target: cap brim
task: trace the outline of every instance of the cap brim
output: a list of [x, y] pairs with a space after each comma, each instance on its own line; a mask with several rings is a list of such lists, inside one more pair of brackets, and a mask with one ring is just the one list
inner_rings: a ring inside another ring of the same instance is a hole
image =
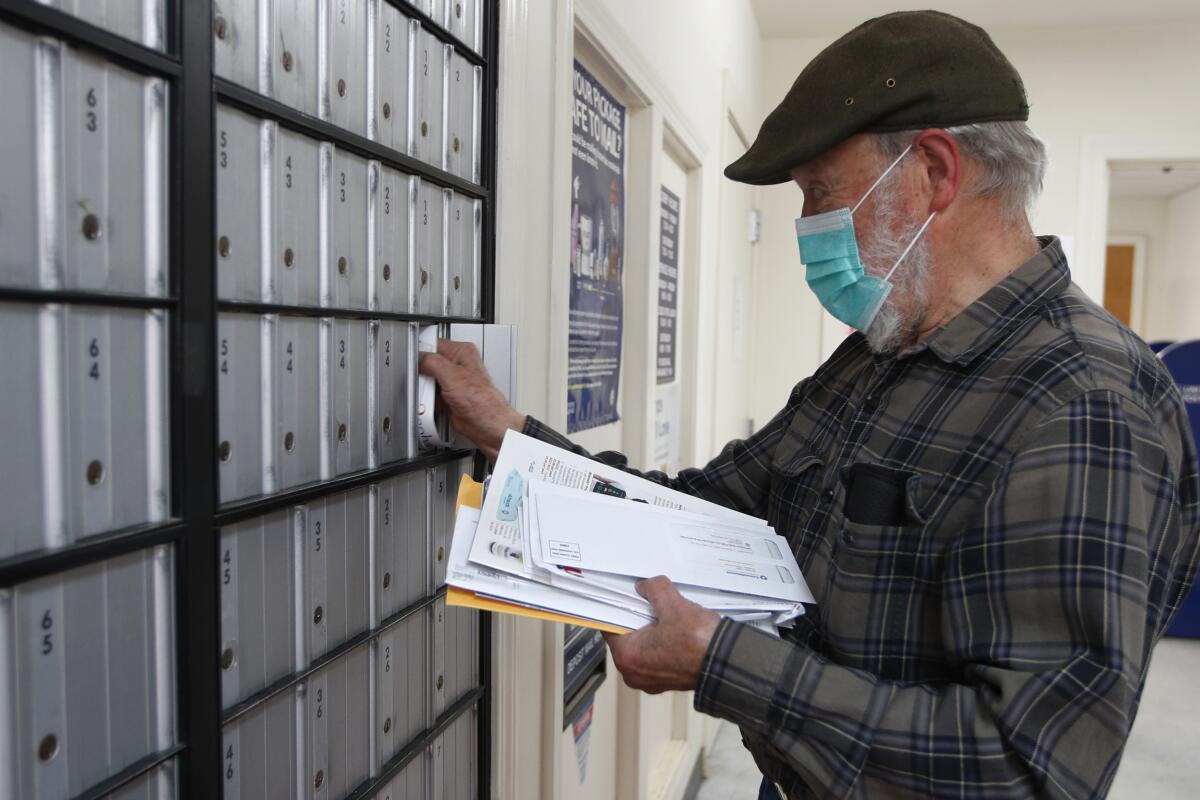
[[791, 182], [790, 171], [797, 163], [786, 164], [774, 154], [766, 158], [757, 140], [747, 152], [724, 168], [724, 176], [731, 180], [747, 184], [765, 186]]

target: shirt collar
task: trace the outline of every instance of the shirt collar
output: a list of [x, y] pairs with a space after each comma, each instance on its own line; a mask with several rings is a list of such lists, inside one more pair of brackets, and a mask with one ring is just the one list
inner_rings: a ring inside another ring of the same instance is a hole
[[927, 338], [923, 344], [943, 361], [964, 365], [1005, 336], [1014, 327], [1067, 288], [1071, 280], [1067, 261], [1058, 236], [1038, 237], [1041, 248], [1039, 252]]

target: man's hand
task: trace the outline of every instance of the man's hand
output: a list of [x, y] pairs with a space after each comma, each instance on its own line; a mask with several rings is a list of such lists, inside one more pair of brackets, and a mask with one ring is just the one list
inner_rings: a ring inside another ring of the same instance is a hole
[[657, 619], [648, 626], [628, 634], [605, 634], [614, 662], [629, 687], [653, 694], [674, 690], [687, 691], [695, 688], [706, 651], [720, 619], [717, 613], [685, 599], [665, 575], [638, 582], [637, 591], [653, 605]]
[[477, 348], [473, 344], [439, 339], [438, 353], [421, 353], [419, 365], [420, 372], [435, 379], [440, 387], [440, 395], [453, 428], [468, 437], [491, 459], [495, 459], [506, 431], [511, 428], [520, 431], [525, 425], [525, 416], [514, 410], [488, 376]]

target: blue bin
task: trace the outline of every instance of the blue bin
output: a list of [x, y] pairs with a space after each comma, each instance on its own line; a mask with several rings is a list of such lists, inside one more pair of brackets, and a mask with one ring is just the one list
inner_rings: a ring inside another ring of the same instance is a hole
[[[1158, 351], [1158, 355], [1168, 368], [1183, 393], [1193, 436], [1200, 439], [1197, 435], [1200, 430], [1200, 341], [1194, 340], [1174, 343]], [[1172, 636], [1200, 638], [1200, 592], [1193, 583], [1193, 588], [1181, 607], [1176, 618], [1165, 635]]]

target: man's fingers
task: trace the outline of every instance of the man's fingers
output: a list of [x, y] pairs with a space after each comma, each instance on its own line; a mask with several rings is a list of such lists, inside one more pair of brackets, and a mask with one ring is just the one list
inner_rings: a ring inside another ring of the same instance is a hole
[[483, 367], [481, 356], [476, 346], [469, 342], [458, 342], [446, 339], [438, 339], [438, 354], [461, 366], [470, 366]]
[[635, 584], [636, 591], [654, 607], [657, 615], [666, 607], [677, 599], [682, 597], [669, 578], [661, 575], [640, 581]]
[[431, 377], [441, 384], [454, 377], [457, 371], [461, 368], [445, 357], [438, 353], [421, 353], [419, 360], [419, 373]]

